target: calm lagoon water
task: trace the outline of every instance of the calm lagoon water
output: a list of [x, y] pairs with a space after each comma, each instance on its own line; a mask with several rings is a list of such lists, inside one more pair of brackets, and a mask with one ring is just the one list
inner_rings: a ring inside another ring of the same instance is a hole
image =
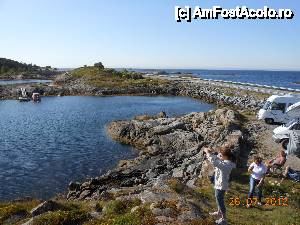
[[13, 199], [28, 196], [43, 198], [51, 197], [56, 193], [65, 191], [69, 182], [73, 180], [81, 181], [88, 177], [96, 176], [101, 174], [115, 166], [119, 160], [134, 157], [136, 153], [132, 147], [112, 141], [107, 135], [105, 127], [110, 121], [121, 119], [129, 119], [141, 114], [155, 114], [164, 110], [169, 116], [198, 111], [207, 111], [215, 107], [213, 105], [205, 104], [193, 99], [181, 97], [157, 97], [122, 96], [118, 97], [44, 97], [41, 103], [22, 103], [12, 100], [0, 101], [0, 201]]

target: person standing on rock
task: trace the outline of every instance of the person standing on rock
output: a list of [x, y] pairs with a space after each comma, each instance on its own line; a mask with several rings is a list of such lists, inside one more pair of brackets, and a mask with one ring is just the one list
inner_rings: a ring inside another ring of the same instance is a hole
[[217, 220], [216, 219], [216, 224], [220, 224], [224, 225], [227, 224], [226, 209], [224, 198], [226, 192], [229, 188], [229, 181], [231, 172], [236, 166], [237, 165], [233, 162], [233, 158], [232, 154], [231, 149], [228, 145], [227, 147], [221, 147], [219, 150], [219, 155], [218, 157], [215, 153], [214, 155], [214, 150], [210, 148], [205, 148], [204, 151], [206, 154], [207, 158], [209, 161], [214, 167], [215, 168], [214, 173], [214, 183], [216, 202], [218, 207], [218, 211], [211, 213], [209, 214], [213, 216], [217, 216], [221, 217]]

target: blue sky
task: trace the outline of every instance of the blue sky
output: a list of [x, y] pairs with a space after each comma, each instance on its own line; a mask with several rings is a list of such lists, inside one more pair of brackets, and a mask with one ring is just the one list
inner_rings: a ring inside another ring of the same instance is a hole
[[[300, 70], [300, 5], [298, 0], [240, 0], [224, 1], [202, 0], [194, 1], [178, 0], [37, 0], [0, 0], [0, 56], [38, 65], [50, 65], [54, 67], [76, 67], [100, 61], [107, 67], [160, 68], [228, 69]], [[210, 7], [216, 5], [228, 8], [244, 5], [255, 8], [261, 8], [265, 5], [275, 8], [290, 8], [295, 12], [294, 20], [212, 20], [206, 21], [200, 20], [189, 23], [177, 23], [174, 18], [174, 9], [175, 5], [182, 6], [188, 5], [193, 6]]]

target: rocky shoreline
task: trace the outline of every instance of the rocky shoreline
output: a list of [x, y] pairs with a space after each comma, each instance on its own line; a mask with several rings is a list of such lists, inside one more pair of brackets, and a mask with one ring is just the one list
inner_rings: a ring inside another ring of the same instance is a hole
[[[240, 179], [240, 174], [247, 166], [247, 162], [251, 150], [255, 149], [259, 136], [268, 128], [254, 120], [249, 121], [246, 117], [249, 110], [254, 111], [261, 107], [266, 96], [256, 93], [214, 86], [201, 83], [169, 81], [156, 84], [149, 83], [124, 87], [96, 87], [88, 84], [82, 79], [69, 80], [63, 76], [63, 80], [59, 80], [53, 85], [25, 85], [28, 92], [38, 91], [45, 96], [87, 95], [94, 96], [127, 95], [160, 95], [187, 96], [218, 105], [218, 109], [204, 113], [198, 112], [176, 117], [169, 117], [163, 112], [153, 116], [146, 115], [138, 116], [130, 120], [114, 121], [107, 126], [107, 132], [113, 140], [136, 147], [137, 157], [131, 160], [123, 160], [113, 169], [101, 176], [89, 179], [82, 183], [75, 181], [70, 182], [67, 195], [61, 200], [47, 201], [32, 209], [28, 218], [32, 218], [24, 224], [28, 225], [33, 224], [41, 218], [45, 218], [49, 212], [60, 212], [60, 210], [67, 210], [65, 204], [77, 202], [81, 204], [87, 204], [89, 214], [83, 214], [83, 222], [90, 219], [99, 221], [110, 219], [109, 215], [111, 204], [119, 204], [123, 207], [127, 207], [130, 215], [139, 214], [147, 208], [152, 218], [150, 224], [193, 224], [193, 221], [207, 221], [208, 215], [203, 210], [211, 207], [211, 199], [201, 192], [197, 194], [200, 183], [209, 183], [209, 177], [214, 169], [207, 163], [203, 148], [207, 146], [214, 148], [227, 145], [232, 146], [232, 151], [237, 160], [236, 180]], [[5, 86], [0, 86], [0, 99], [14, 98], [16, 87], [10, 89]]]
[[[69, 186], [68, 200], [100, 200], [116, 199], [119, 200], [138, 199], [145, 204], [152, 204], [152, 210], [157, 217], [162, 223], [166, 220], [183, 222], [199, 218], [203, 216], [198, 210], [181, 195], [173, 191], [169, 184], [170, 180], [175, 179], [190, 188], [195, 187], [196, 182], [200, 179], [205, 179], [212, 172], [211, 168], [205, 161], [205, 156], [202, 150], [204, 146], [216, 147], [230, 144], [234, 148], [233, 152], [237, 159], [238, 165], [242, 167], [243, 163], [242, 153], [247, 151], [245, 146], [249, 144], [247, 138], [246, 132], [241, 123], [242, 115], [235, 111], [225, 108], [205, 113], [192, 113], [180, 117], [168, 118], [162, 113], [155, 118], [151, 118], [137, 117], [133, 120], [119, 121], [115, 121], [109, 124], [107, 128], [107, 132], [113, 139], [125, 144], [129, 144], [135, 147], [139, 152], [138, 156], [132, 160], [125, 160], [120, 162], [116, 169], [109, 171], [105, 175], [91, 179], [83, 183], [71, 182]], [[161, 201], [172, 201], [178, 203], [178, 215], [170, 217], [168, 213], [163, 211], [156, 207]]]
[[76, 80], [56, 80], [55, 85], [23, 85], [15, 87], [3, 86], [0, 85], [0, 99], [16, 99], [17, 93], [17, 89], [21, 87], [26, 88], [29, 94], [33, 92], [38, 92], [45, 96], [72, 96], [77, 95], [100, 96], [123, 95], [161, 95], [184, 96], [195, 98], [210, 103], [214, 103], [220, 105], [228, 105], [244, 109], [249, 109], [258, 110], [263, 104], [266, 96], [247, 92], [238, 92], [234, 89], [217, 87], [198, 83], [184, 83], [176, 81], [171, 81], [157, 85], [150, 82], [148, 84], [134, 85], [122, 88], [118, 87], [105, 87], [101, 88], [89, 85], [84, 80], [78, 79]]

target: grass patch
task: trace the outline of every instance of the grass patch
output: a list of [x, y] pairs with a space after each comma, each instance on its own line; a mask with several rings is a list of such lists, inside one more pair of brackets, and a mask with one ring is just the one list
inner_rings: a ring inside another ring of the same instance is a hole
[[210, 219], [195, 219], [197, 220], [193, 220], [186, 224], [189, 225], [215, 225], [215, 223]]
[[[280, 197], [288, 197], [288, 206], [276, 204], [276, 206], [268, 205], [260, 206], [256, 205], [248, 209], [245, 207], [249, 188], [248, 182], [245, 182], [247, 177], [249, 182], [249, 176], [245, 173], [241, 173], [243, 182], [237, 181], [235, 178], [231, 183], [231, 187], [225, 196], [225, 202], [228, 214], [228, 218], [229, 224], [236, 225], [255, 225], [259, 224], [268, 225], [275, 225], [300, 224], [300, 215], [299, 211], [300, 203], [300, 184], [288, 180], [284, 181], [279, 187], [277, 184], [280, 180], [279, 179], [267, 177], [264, 185], [263, 194], [263, 203], [267, 203], [266, 198], [274, 197], [278, 199]], [[217, 208], [215, 203], [214, 190], [212, 185], [205, 181], [197, 182], [198, 189], [193, 191], [199, 194], [208, 197], [212, 206], [210, 207], [202, 208], [202, 211], [206, 213], [213, 211]], [[210, 224], [214, 218], [208, 218], [205, 222], [201, 223], [203, 221], [195, 221], [195, 224]], [[234, 205], [230, 205], [231, 201], [231, 198], [236, 198], [240, 200], [240, 204]]]
[[50, 212], [43, 214], [40, 216], [35, 218], [32, 224], [35, 225], [65, 225], [78, 224], [82, 223], [90, 218], [89, 214], [87, 212], [79, 210], [72, 210], [70, 211], [60, 211]]
[[19, 220], [30, 217], [29, 216], [29, 211], [40, 203], [40, 202], [36, 200], [31, 200], [33, 201], [26, 201], [3, 203], [0, 204], [0, 224], [4, 223], [7, 220], [14, 216], [21, 215]]
[[151, 84], [152, 85], [156, 85], [165, 84], [169, 82], [161, 79], [154, 79], [144, 78], [141, 73], [133, 72], [125, 70], [121, 71], [117, 71], [113, 69], [105, 69], [92, 66], [88, 67], [84, 67], [80, 68], [74, 70], [69, 73], [71, 79], [75, 79], [84, 78], [87, 83], [95, 87], [117, 88], [125, 88], [131, 86], [143, 86]]
[[105, 207], [105, 214], [110, 215], [118, 215], [123, 214], [130, 211], [130, 209], [141, 204], [141, 202], [139, 199], [136, 199], [132, 200], [128, 200], [124, 201], [118, 200], [114, 200], [107, 203]]
[[245, 109], [241, 111], [239, 111], [239, 112], [243, 120], [243, 122], [247, 122], [252, 121], [256, 119], [256, 112], [252, 110]]
[[113, 225], [140, 225], [142, 221], [142, 219], [137, 215], [135, 215], [130, 213], [128, 214], [122, 215], [118, 217], [114, 220]]
[[179, 180], [175, 179], [170, 179], [167, 181], [167, 185], [173, 190], [177, 193], [183, 193], [183, 192], [185, 189], [185, 185], [180, 182]]
[[50, 212], [45, 213], [40, 216], [36, 217], [33, 222], [33, 225], [70, 225], [81, 224], [89, 220], [91, 217], [89, 213], [90, 212], [92, 211], [91, 204], [91, 202], [83, 201], [72, 201], [58, 200], [57, 203], [61, 205], [61, 206], [60, 210], [56, 211]]
[[[155, 225], [157, 222], [149, 207], [149, 205], [141, 205], [135, 212], [131, 213], [129, 209], [125, 210], [119, 210], [115, 211], [111, 214], [107, 214], [102, 218], [98, 220], [93, 220], [86, 223], [84, 224], [87, 225]], [[117, 204], [115, 203], [109, 203], [112, 204]], [[118, 205], [121, 203], [117, 203]]]
[[78, 68], [70, 72], [71, 76], [78, 78], [85, 77], [95, 78], [104, 77], [124, 79], [132, 79], [136, 80], [139, 79], [143, 79], [143, 77], [141, 73], [126, 71], [128, 70], [117, 71], [113, 69], [109, 69], [101, 68], [93, 66], [87, 66], [89, 67], [84, 67]]
[[289, 207], [276, 206], [272, 207], [255, 207], [248, 209], [245, 207], [229, 207], [228, 211], [229, 224], [242, 225], [255, 225], [259, 224], [270, 225], [285, 225], [300, 224], [299, 210]]

